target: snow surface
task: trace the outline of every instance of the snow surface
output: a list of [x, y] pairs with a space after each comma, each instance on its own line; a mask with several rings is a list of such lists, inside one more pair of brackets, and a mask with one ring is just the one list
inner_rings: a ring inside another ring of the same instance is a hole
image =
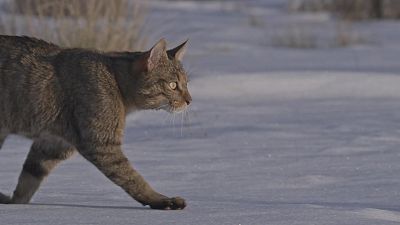
[[[282, 9], [284, 1], [271, 0], [201, 2], [150, 1], [151, 14], [149, 24], [152, 42], [164, 36], [175, 45], [189, 37], [190, 45], [185, 63], [191, 78], [189, 86], [194, 100], [188, 117], [160, 112], [140, 112], [128, 117], [124, 150], [134, 165], [156, 190], [170, 196], [182, 196], [188, 201], [188, 207], [181, 211], [157, 211], [141, 206], [103, 176], [89, 163], [79, 156], [65, 162], [52, 173], [29, 205], [0, 205], [0, 224], [164, 224], [195, 224], [258, 225], [273, 224], [292, 225], [297, 224], [312, 225], [337, 224], [344, 225], [400, 224], [400, 153], [398, 149], [400, 145], [400, 62], [400, 23], [392, 21], [378, 22], [362, 22], [352, 26], [373, 41], [344, 48], [291, 49], [274, 46], [267, 41], [270, 34], [283, 27], [299, 23], [326, 25], [327, 33], [334, 20], [327, 15], [289, 14]], [[6, 142], [0, 153], [0, 190], [11, 194], [31, 141], [13, 135]], [[255, 15], [263, 22], [256, 26], [249, 23], [249, 17]]]

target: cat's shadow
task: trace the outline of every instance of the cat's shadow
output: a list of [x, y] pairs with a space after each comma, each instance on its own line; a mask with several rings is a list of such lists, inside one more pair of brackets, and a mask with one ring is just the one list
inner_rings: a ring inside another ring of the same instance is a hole
[[132, 206], [109, 206], [93, 205], [75, 204], [54, 203], [29, 203], [29, 205], [40, 206], [64, 207], [77, 208], [82, 208], [101, 209], [120, 209], [139, 210], [152, 210], [148, 207]]

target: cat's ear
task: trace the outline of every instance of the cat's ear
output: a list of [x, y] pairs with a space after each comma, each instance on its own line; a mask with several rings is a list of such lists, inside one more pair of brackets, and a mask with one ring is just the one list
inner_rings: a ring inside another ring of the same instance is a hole
[[187, 45], [188, 40], [187, 40], [178, 46], [172, 49], [167, 51], [168, 56], [175, 59], [179, 61], [182, 61], [184, 55], [186, 51]]
[[168, 59], [168, 57], [166, 51], [166, 43], [165, 39], [161, 38], [148, 52], [145, 53], [145, 59], [144, 57], [145, 62], [144, 63], [147, 70], [150, 71], [156, 67], [161, 61]]

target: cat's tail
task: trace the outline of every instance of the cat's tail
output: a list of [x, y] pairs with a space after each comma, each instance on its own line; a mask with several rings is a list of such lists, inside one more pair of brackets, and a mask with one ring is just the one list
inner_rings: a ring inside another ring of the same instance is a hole
[[0, 204], [10, 204], [11, 202], [11, 197], [8, 196], [3, 194], [3, 193], [0, 192]]

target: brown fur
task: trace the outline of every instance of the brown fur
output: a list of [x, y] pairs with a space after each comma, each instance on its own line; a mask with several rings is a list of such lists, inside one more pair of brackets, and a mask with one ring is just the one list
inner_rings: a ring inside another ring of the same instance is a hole
[[93, 164], [106, 176], [140, 203], [158, 209], [183, 209], [186, 205], [185, 201], [180, 197], [170, 198], [156, 192], [130, 164], [121, 149], [126, 116], [129, 112], [145, 109], [164, 109], [170, 112], [181, 111], [192, 101], [187, 88], [187, 78], [180, 62], [186, 47], [186, 42], [172, 50], [166, 51], [166, 42], [162, 39], [148, 52], [122, 52], [104, 53], [83, 49], [64, 49], [44, 41], [28, 37], [0, 36], [0, 147], [7, 135], [11, 133], [23, 135], [34, 140], [20, 176], [18, 184], [12, 198], [0, 193], [0, 203], [28, 203], [42, 181], [58, 163], [66, 159], [76, 151]]

